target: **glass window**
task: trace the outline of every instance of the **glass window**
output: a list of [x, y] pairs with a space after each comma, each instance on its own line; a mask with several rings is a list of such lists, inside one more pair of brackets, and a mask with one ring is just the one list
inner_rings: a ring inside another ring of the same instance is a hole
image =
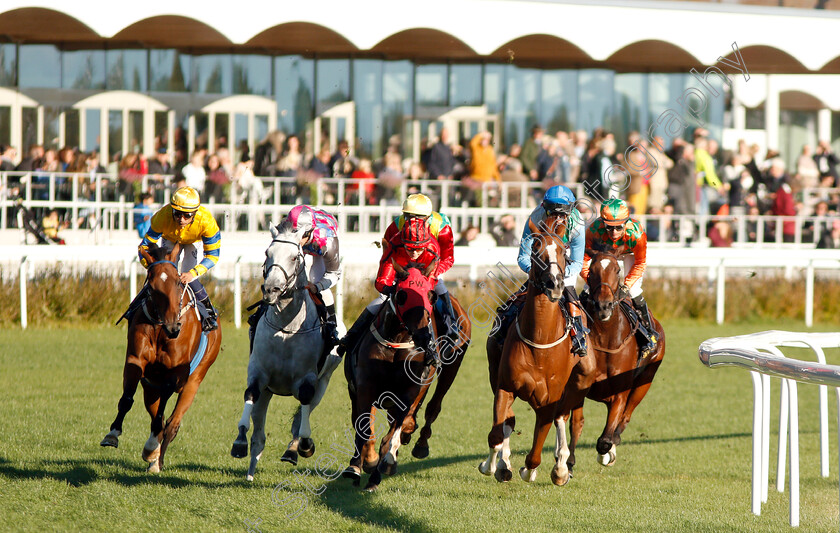
[[630, 74], [615, 74], [614, 106], [613, 104], [614, 114], [611, 127], [620, 148], [624, 145], [630, 132], [635, 131], [640, 132], [643, 138], [647, 138], [648, 119], [647, 100], [647, 86], [648, 76], [644, 74], [634, 73]]
[[481, 104], [482, 94], [482, 84], [481, 65], [452, 65], [450, 68], [450, 78], [449, 82], [450, 90], [449, 100], [451, 106], [475, 106]]
[[[678, 103], [689, 83], [689, 76], [684, 74], [649, 74], [648, 78], [649, 118], [650, 129], [661, 115], [670, 109], [678, 114], [680, 119], [686, 127], [683, 133], [682, 138], [688, 138], [694, 128], [693, 124], [682, 118], [684, 114]], [[666, 148], [671, 146], [673, 138], [666, 134], [662, 126], [658, 126], [652, 129], [653, 136], [662, 136]], [[675, 130], [678, 126], [675, 121], [671, 128]], [[644, 138], [649, 138], [650, 134], [645, 134]]]
[[506, 65], [499, 65], [489, 64], [484, 67], [483, 103], [487, 105], [488, 112], [496, 114], [502, 112], [504, 101], [505, 73]]
[[388, 140], [392, 135], [404, 135], [404, 140], [403, 146], [410, 146], [409, 140], [405, 134], [409, 128], [407, 118], [413, 114], [413, 64], [409, 61], [389, 61], [383, 63], [383, 73], [382, 94], [384, 113], [382, 138]]
[[614, 72], [607, 70], [586, 69], [578, 71], [578, 85], [579, 89], [578, 96], [577, 127], [591, 133], [595, 128], [602, 127], [611, 128], [612, 105], [613, 101]]
[[415, 88], [417, 105], [422, 106], [447, 106], [447, 89], [448, 85], [446, 65], [417, 65], [416, 70]]
[[831, 114], [831, 141], [832, 151], [836, 153], [840, 152], [840, 112], [832, 111]]
[[314, 61], [296, 56], [282, 56], [275, 58], [275, 91], [278, 110], [278, 128], [288, 133], [301, 133], [305, 131], [306, 125], [314, 116]]
[[66, 89], [87, 89], [100, 90], [105, 88], [105, 50], [79, 50], [77, 51], [66, 51], [61, 54], [62, 62], [62, 87]]
[[64, 146], [73, 147], [80, 147], [80, 130], [79, 117], [80, 111], [77, 109], [65, 109], [65, 139]]
[[122, 154], [122, 142], [123, 120], [122, 111], [116, 110], [112, 110], [108, 112], [108, 121], [109, 129], [108, 133], [109, 155], [109, 161], [118, 161]]
[[46, 149], [52, 148], [57, 149], [62, 148], [59, 145], [59, 118], [61, 113], [61, 109], [57, 107], [45, 106], [43, 113], [43, 129], [43, 144]]
[[195, 71], [196, 86], [195, 89], [197, 93], [220, 94], [232, 94], [232, 59], [230, 55], [223, 55], [205, 55], [193, 57], [193, 67]]
[[198, 112], [193, 115], [195, 115], [195, 143], [194, 150], [207, 149], [208, 145], [209, 113]]
[[29, 148], [37, 143], [38, 135], [38, 117], [37, 108], [31, 107], [22, 107], [22, 147], [20, 147], [20, 152], [23, 153], [28, 152]]
[[99, 152], [100, 148], [101, 118], [101, 111], [98, 109], [85, 109], [85, 129], [84, 150], [88, 152]]
[[0, 86], [12, 87], [15, 86], [16, 56], [16, 45], [11, 43], [0, 43]]
[[350, 100], [349, 74], [350, 65], [349, 60], [340, 59], [316, 60], [317, 78], [317, 82], [316, 93], [317, 97], [316, 112], [319, 114], [330, 108], [335, 104], [345, 102]]
[[270, 96], [272, 91], [271, 82], [271, 58], [267, 56], [255, 55], [233, 55], [232, 60], [233, 76], [232, 74], [233, 94], [252, 94]]
[[356, 107], [356, 134], [357, 138], [356, 149], [358, 156], [375, 159], [383, 154], [383, 131], [381, 126], [383, 122], [382, 89], [382, 60], [354, 60], [353, 65], [353, 94]]
[[107, 50], [106, 55], [106, 64], [107, 74], [106, 85], [109, 90], [127, 90], [139, 92], [145, 92], [148, 86], [147, 63], [147, 50]]
[[229, 134], [230, 116], [228, 113], [216, 113], [214, 121], [215, 139], [214, 143], [212, 145], [211, 150], [214, 154], [220, 148], [229, 146], [229, 142], [228, 138]]
[[796, 173], [798, 158], [804, 145], [817, 146], [817, 111], [810, 111], [788, 110], [782, 109], [780, 113], [779, 128], [779, 150], [781, 158], [787, 162], [789, 171]]
[[504, 145], [508, 147], [515, 143], [521, 144], [528, 137], [530, 128], [538, 122], [538, 103], [540, 99], [540, 71], [535, 69], [522, 69], [514, 67], [510, 67], [507, 74], [504, 139]]
[[150, 56], [149, 61], [150, 67], [151, 91], [180, 92], [189, 91], [191, 86], [191, 56], [181, 53], [176, 50], [163, 49], [149, 50]]
[[19, 72], [20, 77], [19, 84], [21, 88], [61, 88], [61, 55], [58, 49], [52, 45], [21, 45], [19, 49]]
[[577, 92], [577, 71], [548, 70], [542, 72], [541, 89], [541, 104], [539, 118], [539, 123], [545, 127], [547, 132], [552, 135], [558, 131], [569, 131], [574, 129], [576, 120]]
[[[0, 106], [0, 144], [11, 145], [11, 107], [7, 106]], [[21, 147], [16, 147], [19, 153], [21, 152]]]

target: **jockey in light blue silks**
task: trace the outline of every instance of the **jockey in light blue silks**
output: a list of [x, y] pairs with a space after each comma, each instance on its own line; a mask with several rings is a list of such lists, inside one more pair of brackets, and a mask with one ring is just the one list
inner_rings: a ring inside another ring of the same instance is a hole
[[[585, 225], [581, 214], [574, 206], [576, 200], [572, 191], [565, 186], [559, 185], [550, 188], [546, 193], [542, 202], [531, 214], [529, 218], [537, 227], [545, 227], [545, 220], [550, 217], [557, 217], [557, 223], [565, 224], [566, 230], [562, 239], [568, 246], [564, 279], [565, 283], [564, 299], [567, 304], [572, 326], [572, 352], [583, 357], [587, 350], [585, 334], [589, 331], [583, 326], [581, 308], [575, 286], [575, 282], [581, 271], [583, 263], [585, 242]], [[498, 329], [492, 334], [499, 343], [503, 343], [508, 328], [518, 314], [524, 301], [524, 297], [527, 287], [527, 282], [498, 310], [500, 320]], [[521, 238], [518, 260], [519, 267], [526, 273], [530, 273], [532, 249], [534, 238], [528, 224], [526, 224]]]

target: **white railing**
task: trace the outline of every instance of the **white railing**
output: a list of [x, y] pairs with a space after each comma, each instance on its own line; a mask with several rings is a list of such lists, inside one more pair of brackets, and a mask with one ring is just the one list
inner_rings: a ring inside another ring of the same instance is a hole
[[[820, 460], [822, 477], [829, 477], [827, 386], [835, 387], [840, 408], [840, 366], [827, 365], [823, 348], [840, 348], [840, 333], [803, 333], [779, 331], [768, 331], [749, 335], [708, 339], [699, 346], [699, 356], [702, 363], [711, 368], [722, 366], [735, 366], [751, 370], [754, 394], [752, 464], [752, 511], [756, 516], [761, 514], [761, 504], [767, 502], [768, 495], [770, 424], [770, 376], [782, 378], [780, 399], [777, 476], [776, 490], [784, 493], [785, 477], [786, 440], [789, 424], [790, 494], [790, 526], [797, 527], [800, 521], [798, 414], [797, 382], [819, 384], [820, 435]], [[817, 361], [810, 362], [787, 358], [779, 347], [811, 348]], [[840, 411], [838, 411], [838, 431], [840, 431]]]
[[[219, 220], [222, 231], [258, 231], [271, 221], [277, 221], [294, 205], [304, 203], [321, 206], [335, 214], [343, 231], [353, 233], [381, 232], [400, 211], [401, 199], [414, 191], [424, 192], [433, 198], [436, 207], [451, 218], [456, 233], [472, 224], [486, 233], [503, 214], [513, 214], [521, 228], [544, 193], [542, 182], [505, 182], [500, 184], [486, 183], [475, 192], [479, 206], [473, 206], [466, 200], [459, 181], [405, 180], [392, 187], [383, 187], [377, 203], [370, 203], [367, 194], [357, 194], [367, 186], [380, 187], [379, 180], [324, 178], [301, 182], [292, 177], [261, 178], [264, 186], [261, 193], [246, 198], [237, 194], [222, 198], [208, 197], [204, 203]], [[11, 218], [18, 197], [26, 208], [66, 210], [72, 228], [88, 227], [92, 232], [129, 229], [133, 227], [133, 186], [110, 174], [19, 172], [0, 172], [0, 230], [16, 226]], [[688, 246], [695, 242], [705, 243], [707, 227], [712, 220], [724, 220], [731, 223], [737, 246], [746, 247], [786, 246], [795, 247], [813, 247], [831, 223], [831, 217], [798, 216], [790, 217], [735, 215], [716, 217], [705, 215], [645, 215], [637, 217], [648, 230], [649, 240], [663, 246]], [[169, 202], [171, 176], [147, 175], [139, 179], [139, 189], [153, 194], [156, 207]], [[806, 205], [812, 205], [819, 199], [840, 193], [840, 189], [807, 189], [803, 194]], [[784, 235], [784, 222], [794, 222], [796, 232], [792, 237]], [[583, 184], [570, 184], [578, 197], [583, 198]]]
[[[793, 255], [769, 249], [747, 250], [718, 248], [690, 249], [649, 249], [647, 257], [648, 279], [658, 276], [668, 276], [671, 270], [694, 272], [694, 276], [706, 274], [716, 285], [716, 320], [720, 325], [724, 322], [726, 269], [741, 272], [745, 270], [780, 269], [792, 278], [794, 270], [803, 270], [806, 276], [805, 309], [805, 326], [813, 326], [814, 302], [814, 281], [817, 269], [836, 275], [840, 270], [840, 250], [801, 250]], [[92, 246], [0, 246], [0, 274], [9, 275], [13, 272], [20, 272], [22, 281], [33, 278], [37, 270], [60, 263], [68, 264], [70, 272], [83, 272], [82, 267], [121, 272], [121, 276], [137, 280], [136, 245]], [[515, 273], [520, 272], [516, 265], [518, 249], [502, 247], [455, 247], [455, 270], [466, 270], [470, 282], [487, 281], [487, 273], [498, 265], [503, 265]], [[213, 277], [231, 281], [239, 288], [235, 295], [235, 304], [241, 307], [241, 265], [261, 265], [264, 260], [265, 241], [248, 245], [231, 241], [224, 243], [219, 263], [213, 270]], [[372, 280], [382, 252], [372, 244], [346, 243], [342, 244], [342, 262], [345, 267], [364, 267], [364, 279]], [[337, 309], [340, 313], [343, 308], [344, 277], [336, 291]], [[25, 309], [26, 292], [21, 290], [21, 308]], [[234, 318], [239, 328], [239, 313]], [[447, 274], [447, 279], [452, 280], [454, 273]]]

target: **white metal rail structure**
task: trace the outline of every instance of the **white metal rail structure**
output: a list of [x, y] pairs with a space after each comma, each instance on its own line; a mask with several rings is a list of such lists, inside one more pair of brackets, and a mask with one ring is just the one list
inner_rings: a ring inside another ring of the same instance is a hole
[[[749, 369], [752, 377], [754, 397], [752, 464], [752, 511], [756, 516], [761, 514], [761, 504], [767, 501], [768, 494], [770, 423], [770, 376], [782, 378], [780, 399], [777, 480], [777, 491], [784, 492], [786, 447], [789, 421], [790, 497], [790, 526], [798, 527], [800, 522], [799, 477], [798, 409], [797, 382], [819, 385], [821, 476], [829, 476], [827, 386], [835, 387], [840, 408], [840, 366], [826, 364], [824, 348], [840, 348], [840, 333], [810, 333], [779, 331], [766, 331], [748, 335], [707, 339], [699, 346], [699, 358], [707, 367], [732, 366]], [[816, 363], [785, 357], [781, 347], [811, 348], [816, 357]]]

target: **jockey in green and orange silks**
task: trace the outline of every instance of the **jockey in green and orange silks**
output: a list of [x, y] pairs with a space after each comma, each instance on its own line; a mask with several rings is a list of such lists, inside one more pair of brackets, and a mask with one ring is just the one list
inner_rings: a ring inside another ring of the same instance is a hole
[[[642, 285], [646, 264], [647, 236], [640, 222], [630, 217], [630, 212], [626, 202], [620, 199], [609, 199], [602, 205], [599, 218], [590, 225], [586, 232], [585, 249], [612, 253], [620, 259], [619, 263], [625, 276], [620, 288], [622, 296], [631, 298], [634, 306], [640, 316], [642, 323], [648, 330], [650, 339], [646, 346], [642, 347], [642, 357], [648, 355], [654, 348], [657, 341], [648, 307], [642, 293]], [[588, 281], [589, 268], [591, 261], [589, 254], [585, 252], [581, 277]]]

